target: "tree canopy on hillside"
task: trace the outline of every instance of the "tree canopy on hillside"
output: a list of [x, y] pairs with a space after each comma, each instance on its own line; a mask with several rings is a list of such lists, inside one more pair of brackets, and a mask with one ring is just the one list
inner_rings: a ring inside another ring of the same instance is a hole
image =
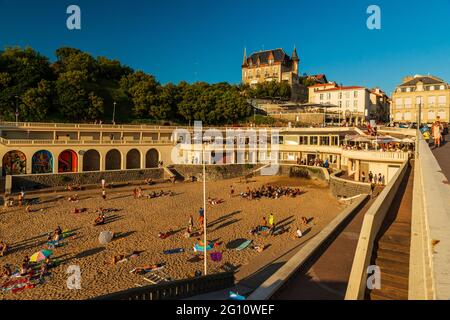
[[188, 83], [183, 81], [177, 84], [170, 83], [163, 85], [152, 75], [123, 65], [117, 60], [112, 60], [105, 57], [95, 57], [78, 49], [65, 47], [57, 49], [55, 53], [56, 61], [51, 63], [49, 59], [31, 48], [19, 48], [15, 47], [0, 51], [0, 119], [13, 121], [15, 117], [15, 110], [17, 102], [20, 121], [91, 121], [96, 120], [111, 121], [113, 102], [117, 102], [118, 121], [122, 122], [138, 120], [147, 121], [173, 121], [179, 123], [187, 123], [194, 120], [200, 120], [208, 124], [233, 123], [245, 119], [252, 114], [252, 109], [248, 102], [248, 98], [262, 97], [289, 98], [290, 90], [289, 84], [267, 83], [251, 88], [244, 85], [232, 85], [228, 83], [209, 84], [204, 82]]

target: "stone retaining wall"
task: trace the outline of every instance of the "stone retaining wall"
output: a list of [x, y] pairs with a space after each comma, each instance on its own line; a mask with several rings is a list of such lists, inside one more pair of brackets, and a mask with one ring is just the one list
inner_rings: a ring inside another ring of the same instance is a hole
[[326, 181], [328, 180], [326, 172], [325, 174], [326, 169], [318, 167], [305, 166], [297, 165], [280, 165], [279, 171], [278, 175], [285, 176], [296, 178], [317, 179], [321, 180]]
[[[231, 164], [229, 165], [206, 165], [206, 175], [207, 181], [214, 181], [226, 179], [230, 179], [243, 176], [251, 173], [255, 170], [262, 166], [261, 165], [243, 164]], [[168, 167], [172, 172], [177, 173], [182, 176], [187, 180], [191, 177], [195, 177], [198, 181], [202, 180], [203, 165], [172, 165]]]
[[44, 174], [22, 175], [12, 176], [12, 192], [17, 192], [21, 190], [33, 190], [50, 188], [63, 187], [69, 184], [91, 185], [100, 184], [102, 179], [105, 179], [107, 183], [120, 183], [132, 181], [138, 181], [150, 178], [157, 180], [164, 178], [164, 169], [160, 168], [154, 169], [119, 170], [109, 171], [101, 171], [77, 173], [49, 174]]
[[372, 192], [371, 184], [369, 183], [356, 182], [339, 178], [342, 173], [343, 172], [340, 172], [330, 175], [330, 187], [332, 194], [336, 197], [350, 198], [362, 194], [371, 194]]

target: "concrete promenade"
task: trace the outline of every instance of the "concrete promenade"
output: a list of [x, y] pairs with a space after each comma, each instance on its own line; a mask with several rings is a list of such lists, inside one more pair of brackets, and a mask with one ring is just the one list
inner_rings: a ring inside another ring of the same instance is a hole
[[316, 259], [312, 261], [310, 266], [306, 273], [300, 273], [294, 277], [280, 290], [272, 298], [276, 300], [343, 300], [345, 296], [347, 285], [358, 240], [364, 215], [370, 207], [375, 199], [373, 198], [368, 201], [364, 206], [323, 252]]
[[[433, 146], [430, 147], [432, 151], [433, 154], [438, 162], [440, 167], [441, 167], [443, 173], [447, 178], [448, 181], [450, 181], [450, 141], [446, 142], [438, 148], [436, 148]], [[446, 140], [450, 140], [450, 136], [446, 136]]]

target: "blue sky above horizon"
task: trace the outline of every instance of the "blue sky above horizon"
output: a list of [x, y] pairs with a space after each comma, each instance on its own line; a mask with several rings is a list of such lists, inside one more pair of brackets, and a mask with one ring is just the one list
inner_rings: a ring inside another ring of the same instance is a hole
[[[241, 75], [240, 66], [245, 46], [249, 54], [262, 49], [283, 48], [290, 55], [295, 44], [300, 57], [300, 73], [314, 74], [325, 73], [329, 79], [347, 85], [379, 86], [390, 94], [404, 76], [430, 73], [450, 82], [450, 0], [413, 1], [403, 0], [325, 0], [321, 1], [299, 0], [168, 0], [162, 1], [126, 0], [71, 0], [22, 0], [18, 1], [0, 0], [0, 50], [10, 46], [30, 46], [53, 60], [55, 49], [64, 46], [76, 47], [93, 55], [117, 59], [136, 70], [142, 70], [156, 76], [161, 83], [185, 81], [191, 82], [198, 81], [239, 83]], [[82, 14], [82, 31], [69, 31], [66, 27], [66, 8], [72, 4], [80, 5]], [[372, 3], [381, 7], [382, 30], [369, 30], [366, 26], [366, 9]]]

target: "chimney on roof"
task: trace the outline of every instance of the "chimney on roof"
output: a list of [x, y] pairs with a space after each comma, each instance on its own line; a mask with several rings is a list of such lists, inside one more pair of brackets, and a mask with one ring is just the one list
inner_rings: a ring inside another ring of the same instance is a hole
[[403, 78], [403, 83], [409, 82], [410, 81], [414, 79], [414, 77], [409, 75]]

